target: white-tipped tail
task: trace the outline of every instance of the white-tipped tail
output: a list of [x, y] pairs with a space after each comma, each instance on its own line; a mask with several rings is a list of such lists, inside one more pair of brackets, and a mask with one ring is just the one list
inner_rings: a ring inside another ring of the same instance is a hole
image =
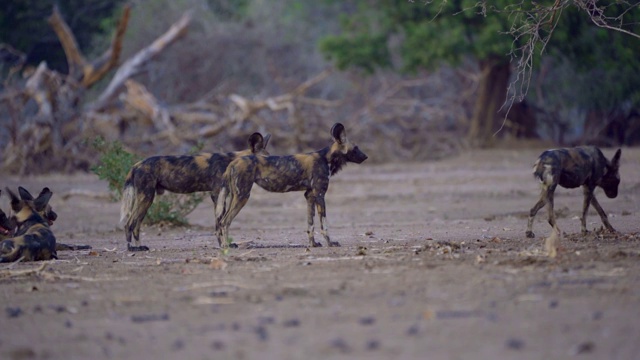
[[135, 187], [132, 185], [125, 185], [122, 196], [121, 210], [121, 214], [120, 221], [122, 223], [130, 218], [132, 214], [133, 210], [135, 195]]

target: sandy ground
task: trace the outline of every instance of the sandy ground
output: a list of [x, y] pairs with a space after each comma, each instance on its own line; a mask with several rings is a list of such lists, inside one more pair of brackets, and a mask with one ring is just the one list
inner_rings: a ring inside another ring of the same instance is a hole
[[[222, 254], [212, 235], [212, 205], [206, 200], [190, 217], [189, 228], [145, 227], [141, 240], [153, 250], [145, 253], [128, 253], [119, 220], [119, 204], [88, 194], [106, 194], [106, 184], [89, 175], [19, 178], [2, 176], [4, 186], [24, 185], [34, 193], [48, 185], [55, 193], [51, 202], [60, 219], [52, 226], [59, 242], [93, 245], [92, 251], [61, 251], [57, 261], [0, 265], [0, 358], [5, 359], [329, 359], [333, 358], [402, 359], [640, 359], [640, 149], [623, 149], [620, 192], [617, 199], [607, 199], [601, 189], [595, 193], [619, 233], [610, 235], [594, 231], [584, 237], [578, 233], [582, 191], [559, 189], [556, 194], [559, 226], [565, 232], [557, 259], [549, 259], [543, 255], [542, 238], [550, 233], [544, 208], [534, 223], [537, 239], [525, 238], [526, 215], [539, 196], [538, 184], [531, 176], [531, 165], [542, 149], [477, 151], [439, 162], [374, 165], [350, 165], [333, 179], [326, 199], [331, 234], [343, 247], [307, 249], [305, 202], [302, 193], [273, 194], [254, 187], [251, 199], [232, 225], [231, 235], [241, 247]], [[602, 226], [598, 215], [590, 210], [588, 225], [592, 230]], [[8, 211], [8, 198], [1, 198], [0, 206]], [[19, 276], [18, 271], [35, 270]]]

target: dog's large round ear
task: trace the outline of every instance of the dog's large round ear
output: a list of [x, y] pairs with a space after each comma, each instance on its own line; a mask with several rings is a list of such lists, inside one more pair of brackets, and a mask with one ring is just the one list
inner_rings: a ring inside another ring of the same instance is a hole
[[34, 204], [36, 208], [36, 211], [40, 211], [44, 210], [53, 194], [48, 187], [46, 187], [42, 189], [42, 190], [36, 199], [35, 198]]
[[265, 150], [268, 145], [270, 138], [271, 138], [271, 134], [266, 134], [264, 137], [264, 143], [263, 147]]
[[616, 152], [611, 161], [611, 166], [614, 168], [619, 168], [621, 155], [621, 149], [619, 148]]
[[8, 188], [6, 188], [6, 190], [10, 197], [11, 201], [11, 207], [14, 212], [16, 212], [20, 211], [22, 207], [20, 198]]
[[254, 153], [258, 152], [264, 148], [264, 140], [261, 134], [257, 132], [251, 135], [248, 140], [249, 146], [253, 153]]
[[33, 196], [24, 188], [20, 186], [19, 185], [18, 191], [19, 189], [20, 198], [28, 201], [33, 200]]
[[344, 126], [340, 123], [335, 123], [332, 127], [330, 131], [332, 136], [336, 142], [337, 141], [339, 143], [343, 143], [347, 141], [346, 131], [345, 130]]

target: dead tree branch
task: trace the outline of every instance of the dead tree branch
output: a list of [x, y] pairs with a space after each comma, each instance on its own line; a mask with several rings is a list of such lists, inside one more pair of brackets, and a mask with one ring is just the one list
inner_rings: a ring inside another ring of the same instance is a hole
[[154, 41], [151, 45], [141, 50], [135, 55], [124, 63], [117, 71], [113, 78], [105, 90], [94, 103], [89, 105], [88, 109], [92, 111], [98, 111], [104, 109], [114, 97], [121, 88], [126, 80], [140, 72], [143, 66], [168, 46], [185, 34], [192, 17], [191, 12], [187, 12], [174, 24], [170, 28], [169, 30]]

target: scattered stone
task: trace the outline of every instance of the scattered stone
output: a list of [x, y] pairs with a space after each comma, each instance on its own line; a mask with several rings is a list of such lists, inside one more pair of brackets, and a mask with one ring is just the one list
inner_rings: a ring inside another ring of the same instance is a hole
[[420, 328], [418, 324], [414, 324], [407, 329], [406, 334], [410, 336], [415, 336], [419, 334], [420, 332]]
[[267, 341], [268, 339], [268, 332], [266, 327], [264, 326], [259, 326], [254, 329], [256, 334], [257, 334], [260, 341]]
[[183, 340], [181, 339], [176, 339], [171, 346], [171, 350], [176, 351], [182, 350], [185, 346], [185, 344]]
[[64, 323], [65, 328], [72, 328], [73, 326], [72, 322], [71, 321], [67, 319]]
[[351, 348], [346, 342], [343, 338], [336, 338], [332, 340], [331, 339], [330, 345], [331, 347], [336, 349], [344, 353], [347, 353], [351, 351]]
[[140, 323], [156, 321], [167, 321], [169, 320], [169, 316], [166, 312], [162, 314], [153, 314], [137, 315], [133, 315], [131, 316], [131, 320], [135, 323]]
[[366, 342], [366, 350], [371, 350], [369, 351], [378, 350], [380, 347], [380, 342], [377, 340], [373, 339]]
[[591, 341], [586, 341], [576, 346], [572, 351], [573, 355], [578, 355], [592, 353], [595, 349], [595, 343]]
[[524, 347], [524, 341], [520, 339], [515, 338], [511, 338], [507, 340], [506, 345], [507, 348], [513, 350], [522, 350]]
[[225, 346], [224, 342], [219, 340], [214, 340], [211, 345], [211, 348], [214, 350], [219, 350], [217, 351], [224, 350]]
[[368, 317], [364, 317], [360, 318], [359, 323], [366, 326], [374, 324], [375, 322], [376, 321], [374, 317], [370, 316]]
[[603, 312], [601, 311], [595, 311], [592, 315], [592, 319], [595, 321], [600, 320], [603, 318]]
[[549, 302], [549, 308], [553, 309], [558, 307], [559, 302], [557, 300], [553, 300]]
[[298, 327], [300, 324], [300, 320], [296, 318], [292, 319], [290, 319], [283, 322], [283, 326], [286, 327]]
[[6, 307], [5, 310], [6, 314], [11, 318], [16, 318], [22, 315], [23, 313], [22, 309], [19, 307]]

